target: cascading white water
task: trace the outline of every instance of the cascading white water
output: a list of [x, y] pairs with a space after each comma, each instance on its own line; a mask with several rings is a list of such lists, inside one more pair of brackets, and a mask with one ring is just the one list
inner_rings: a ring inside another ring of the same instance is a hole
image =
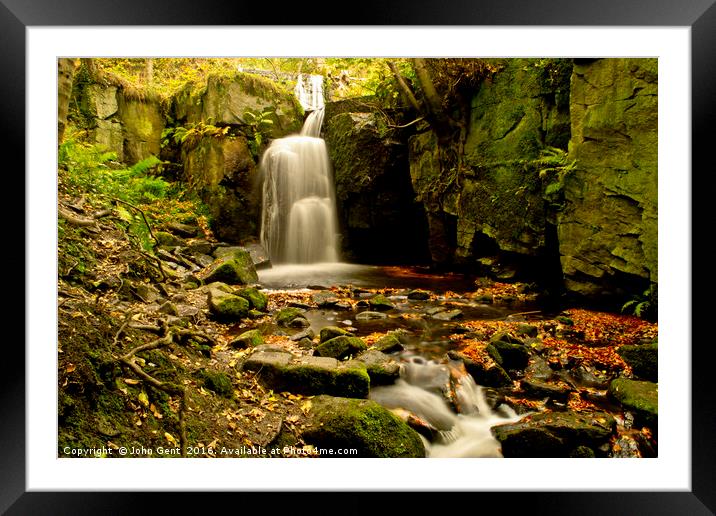
[[323, 76], [319, 75], [311, 75], [305, 76], [299, 73], [294, 92], [300, 103], [306, 111], [321, 109], [324, 105]]
[[369, 397], [388, 408], [396, 408], [408, 410], [431, 425], [439, 431], [439, 437], [434, 443], [426, 443], [427, 456], [432, 457], [501, 457], [500, 445], [491, 432], [492, 426], [519, 421], [522, 416], [518, 416], [511, 407], [502, 405], [495, 410], [491, 409], [482, 387], [476, 384], [471, 376], [467, 374], [459, 378], [455, 385], [455, 394], [462, 413], [458, 414], [450, 409], [444, 397], [433, 391], [445, 380], [446, 366], [432, 362], [415, 361], [401, 364], [401, 377], [394, 385], [372, 388]]
[[319, 137], [324, 111], [323, 106], [309, 115], [300, 134], [275, 140], [264, 153], [261, 164], [263, 179], [263, 200], [261, 226], [261, 241], [274, 263], [306, 264], [338, 261], [338, 242], [336, 204], [330, 162], [324, 140]]

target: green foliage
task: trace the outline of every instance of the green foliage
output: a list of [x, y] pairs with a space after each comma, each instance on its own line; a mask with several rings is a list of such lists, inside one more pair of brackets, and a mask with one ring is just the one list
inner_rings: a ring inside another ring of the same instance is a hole
[[271, 117], [276, 117], [275, 109], [271, 108], [267, 108], [260, 112], [250, 110], [244, 111], [244, 120], [247, 125], [248, 146], [254, 158], [258, 160], [260, 153], [261, 147], [268, 135], [268, 131], [273, 124]]
[[640, 295], [634, 296], [622, 306], [621, 313], [626, 313], [634, 315], [641, 318], [645, 318], [652, 314], [652, 301], [654, 298], [654, 292], [651, 286]]
[[168, 146], [172, 141], [176, 144], [182, 146], [186, 149], [194, 148], [205, 137], [223, 138], [228, 136], [231, 128], [228, 126], [219, 127], [208, 123], [200, 122], [196, 124], [189, 124], [182, 126], [168, 128], [163, 131], [161, 137], [161, 143], [162, 147]]

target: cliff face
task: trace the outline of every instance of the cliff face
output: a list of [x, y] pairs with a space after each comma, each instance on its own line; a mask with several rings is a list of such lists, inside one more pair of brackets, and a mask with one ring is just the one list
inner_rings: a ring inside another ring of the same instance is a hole
[[[456, 143], [454, 150], [461, 153], [461, 170], [442, 170], [437, 139], [427, 126], [414, 125], [412, 134], [396, 137], [396, 133], [381, 129], [377, 112], [343, 103], [326, 111], [326, 136], [331, 152], [349, 248], [357, 241], [350, 234], [360, 226], [376, 234], [386, 230], [398, 235], [418, 223], [425, 226], [423, 238], [433, 263], [466, 266], [507, 280], [518, 275], [561, 283], [568, 293], [593, 299], [639, 293], [657, 280], [657, 64], [655, 59], [601, 59], [577, 61], [554, 59], [505, 59], [492, 61], [500, 69], [474, 92], [467, 136], [462, 150]], [[426, 217], [401, 218], [390, 214], [393, 207], [406, 214], [411, 198], [421, 204]], [[379, 192], [386, 191], [385, 177], [402, 178], [390, 184], [391, 202], [381, 204]], [[407, 154], [409, 183], [402, 162]]]
[[577, 166], [564, 180], [565, 207], [558, 217], [559, 248], [567, 290], [590, 296], [618, 292], [631, 284], [644, 286], [658, 281], [657, 210], [658, 205], [657, 156], [657, 59], [602, 59], [575, 65], [571, 81], [570, 111], [571, 115], [570, 158], [575, 160]]

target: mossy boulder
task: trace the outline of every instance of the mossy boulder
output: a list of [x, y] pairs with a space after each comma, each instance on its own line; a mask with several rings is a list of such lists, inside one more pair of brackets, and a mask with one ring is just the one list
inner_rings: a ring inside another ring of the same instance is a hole
[[399, 338], [393, 333], [389, 333], [376, 340], [371, 349], [384, 353], [389, 353], [398, 351], [402, 351], [404, 347]]
[[636, 423], [654, 428], [658, 421], [658, 384], [646, 381], [639, 381], [622, 378], [617, 378], [611, 382], [607, 393], [613, 398], [620, 402], [622, 406], [626, 409], [634, 412]]
[[395, 415], [374, 401], [318, 396], [312, 402], [307, 428], [301, 433], [304, 441], [320, 449], [334, 450], [356, 448], [358, 457], [398, 458], [403, 457], [425, 457], [425, 449], [421, 436]]
[[604, 412], [575, 412], [569, 411], [541, 413], [525, 417], [519, 422], [492, 427], [492, 433], [501, 444], [503, 457], [568, 457], [579, 446], [597, 448], [608, 441], [616, 426], [615, 418]]
[[389, 356], [379, 351], [371, 349], [360, 354], [354, 361], [365, 364], [371, 381], [371, 386], [391, 384], [400, 377], [400, 364]]
[[304, 320], [304, 310], [298, 308], [292, 307], [285, 307], [278, 311], [274, 318], [276, 322], [279, 326], [287, 327], [292, 326], [295, 320], [300, 318]]
[[428, 300], [432, 294], [428, 291], [419, 289], [415, 289], [408, 292], [407, 298], [411, 300]]
[[268, 302], [268, 296], [253, 286], [245, 288], [239, 289], [232, 293], [249, 301], [251, 308], [261, 311], [266, 309]]
[[368, 300], [368, 304], [372, 310], [381, 311], [385, 311], [390, 310], [394, 308], [394, 304], [385, 296], [381, 294], [379, 294]]
[[230, 377], [226, 374], [222, 372], [204, 370], [200, 372], [204, 386], [222, 396], [229, 398], [233, 397], [233, 386]]
[[249, 306], [249, 302], [244, 298], [228, 293], [221, 289], [215, 287], [208, 290], [208, 306], [210, 311], [218, 320], [225, 321], [237, 321], [248, 316]]
[[262, 345], [264, 341], [261, 332], [255, 329], [244, 332], [230, 342], [230, 345], [235, 348], [251, 348]]
[[309, 396], [323, 394], [356, 398], [367, 398], [370, 386], [370, 378], [364, 364], [352, 362], [348, 363], [342, 363], [333, 358], [325, 357], [302, 357], [294, 360], [289, 353], [279, 352], [258, 352], [251, 356], [243, 365], [243, 370], [259, 372], [259, 378], [263, 385], [276, 391], [286, 391]]
[[523, 344], [515, 344], [502, 341], [498, 341], [489, 343], [486, 350], [490, 357], [502, 367], [508, 369], [524, 369], [528, 364], [530, 356], [528, 349]]
[[359, 353], [366, 350], [367, 346], [363, 340], [357, 337], [342, 335], [321, 343], [315, 348], [314, 353], [316, 356], [329, 357], [335, 358], [340, 360]]
[[319, 335], [320, 343], [323, 343], [336, 337], [343, 336], [351, 336], [351, 332], [339, 327], [335, 326], [328, 326], [321, 329]]
[[233, 256], [229, 256], [217, 259], [204, 273], [201, 278], [205, 283], [220, 282], [231, 284], [246, 284], [255, 283], [259, 280], [251, 258], [247, 251], [242, 257]]
[[652, 344], [630, 346], [621, 346], [616, 351], [632, 369], [635, 376], [655, 383], [658, 379], [658, 343]]
[[180, 238], [176, 236], [171, 233], [164, 231], [155, 231], [154, 234], [156, 238], [158, 245], [175, 247], [176, 246], [182, 246], [186, 243]]

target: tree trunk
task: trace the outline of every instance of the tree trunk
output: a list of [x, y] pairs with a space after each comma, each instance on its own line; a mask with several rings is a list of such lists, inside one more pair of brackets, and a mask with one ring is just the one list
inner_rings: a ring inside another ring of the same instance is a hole
[[77, 60], [69, 58], [58, 58], [58, 144], [62, 143], [64, 139], [64, 135], [67, 121], [67, 117], [72, 89], [74, 75], [77, 67]]
[[145, 58], [145, 65], [144, 74], [147, 85], [151, 85], [153, 81], [154, 58]]

